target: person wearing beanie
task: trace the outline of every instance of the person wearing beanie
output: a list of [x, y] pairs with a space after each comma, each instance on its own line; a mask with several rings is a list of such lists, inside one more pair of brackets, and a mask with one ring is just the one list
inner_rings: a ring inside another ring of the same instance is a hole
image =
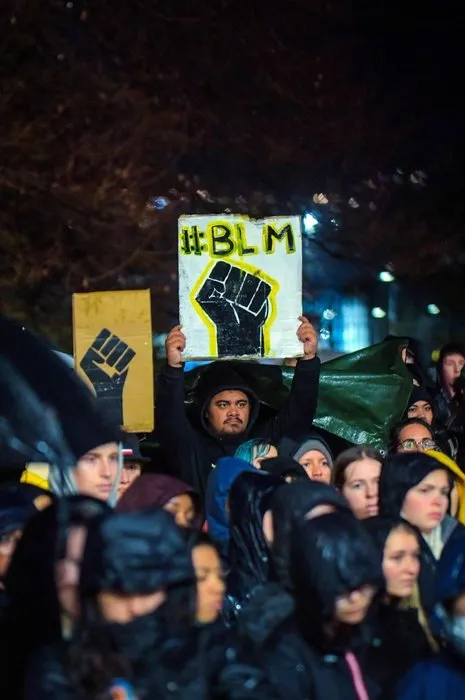
[[406, 418], [419, 418], [425, 421], [430, 426], [433, 422], [434, 417], [433, 408], [433, 401], [432, 397], [428, 391], [421, 387], [414, 387], [411, 393], [406, 412]]
[[420, 530], [421, 536], [421, 554], [422, 564], [419, 582], [421, 599], [425, 610], [430, 611], [433, 600], [434, 580], [437, 562], [448, 542], [461, 535], [465, 530], [454, 518], [448, 515], [450, 495], [453, 484], [452, 476], [448, 469], [430, 455], [419, 452], [395, 454], [389, 456], [382, 467], [379, 489], [379, 512], [382, 517], [402, 517]]
[[50, 465], [48, 478], [50, 491], [56, 496], [60, 497], [80, 494], [93, 497], [108, 502], [110, 506], [115, 506], [117, 500], [118, 486], [121, 474], [123, 461], [119, 451], [118, 443], [113, 442], [107, 444], [99, 445], [92, 447], [78, 459], [75, 465], [63, 469], [57, 465]]
[[141, 474], [143, 466], [151, 462], [151, 458], [145, 457], [141, 454], [139, 439], [136, 434], [126, 433], [122, 449], [123, 462], [120, 481], [119, 481], [117, 498], [119, 500], [128, 489]]
[[327, 443], [319, 434], [311, 434], [306, 438], [299, 442], [283, 439], [279, 451], [280, 456], [284, 455], [292, 457], [296, 461], [303, 467], [309, 479], [329, 484], [331, 480], [331, 472], [333, 465], [333, 460], [331, 452]]

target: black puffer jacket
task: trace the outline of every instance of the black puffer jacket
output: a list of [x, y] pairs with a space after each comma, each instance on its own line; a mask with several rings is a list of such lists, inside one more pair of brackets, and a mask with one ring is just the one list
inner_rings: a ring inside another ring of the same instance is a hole
[[[174, 475], [190, 484], [203, 496], [210, 471], [220, 457], [233, 455], [239, 444], [250, 438], [261, 437], [276, 445], [284, 435], [295, 437], [310, 430], [316, 411], [320, 365], [319, 358], [299, 362], [295, 370], [292, 388], [284, 407], [277, 416], [266, 419], [262, 416], [261, 407], [248, 375], [246, 362], [215, 362], [203, 372], [195, 389], [195, 401], [196, 411], [188, 414], [185, 403], [184, 369], [165, 366], [159, 377], [156, 406], [156, 433]], [[216, 394], [227, 389], [244, 390], [251, 402], [251, 411], [248, 425], [242, 434], [231, 436], [220, 436], [211, 431], [205, 420], [205, 411], [211, 398]]]

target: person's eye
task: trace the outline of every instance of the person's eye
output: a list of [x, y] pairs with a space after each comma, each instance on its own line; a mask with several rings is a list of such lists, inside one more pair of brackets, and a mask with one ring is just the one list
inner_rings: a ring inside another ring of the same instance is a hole
[[323, 467], [329, 467], [329, 464], [327, 460], [323, 460], [321, 464], [322, 464]]

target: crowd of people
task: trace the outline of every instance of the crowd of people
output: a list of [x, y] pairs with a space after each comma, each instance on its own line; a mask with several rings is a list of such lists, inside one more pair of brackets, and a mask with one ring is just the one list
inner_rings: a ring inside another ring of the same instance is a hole
[[38, 483], [28, 476], [0, 487], [0, 698], [7, 700], [246, 700], [438, 700], [458, 700], [465, 691], [465, 474], [462, 470], [462, 371], [465, 365], [465, 349], [451, 344], [441, 349], [435, 383], [422, 370], [414, 342], [401, 350], [412, 385], [403, 420], [391, 428], [391, 439], [383, 451], [355, 443], [335, 455], [330, 435], [312, 427], [317, 405], [320, 367], [315, 330], [304, 316], [296, 333], [303, 346], [286, 403], [278, 414], [265, 411], [253, 387], [246, 382], [237, 363], [214, 362], [203, 371], [196, 386], [194, 407], [186, 401], [182, 356], [187, 341], [179, 325], [167, 335], [166, 362], [157, 380], [156, 435], [159, 446], [155, 459], [142, 454], [139, 438], [114, 426], [111, 442], [87, 445], [73, 465], [49, 464], [46, 481]]

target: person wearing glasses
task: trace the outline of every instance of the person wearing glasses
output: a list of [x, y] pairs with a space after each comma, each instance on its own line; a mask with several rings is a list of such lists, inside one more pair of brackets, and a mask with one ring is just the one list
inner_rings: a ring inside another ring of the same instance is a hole
[[400, 422], [394, 426], [391, 435], [388, 451], [391, 455], [396, 453], [409, 452], [424, 452], [430, 450], [439, 450], [438, 446], [435, 440], [431, 426], [420, 418], [410, 418]]

